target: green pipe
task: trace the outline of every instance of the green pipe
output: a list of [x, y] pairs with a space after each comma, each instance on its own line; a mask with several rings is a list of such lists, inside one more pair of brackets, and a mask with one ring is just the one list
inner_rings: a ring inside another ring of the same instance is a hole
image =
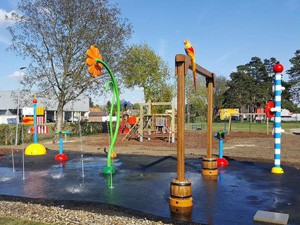
[[[111, 155], [114, 149], [114, 146], [118, 135], [118, 131], [120, 123], [120, 103], [119, 92], [115, 77], [110, 68], [105, 62], [99, 59], [96, 59], [96, 62], [102, 64], [108, 72], [110, 76], [111, 80], [106, 84], [106, 91], [111, 85], [113, 93], [112, 102], [112, 103], [110, 111], [110, 118], [109, 116], [110, 122], [110, 138], [111, 142], [110, 143], [109, 150], [107, 158], [107, 166], [103, 169], [102, 173], [105, 174], [110, 174], [115, 172], [115, 170], [111, 162]], [[117, 101], [117, 118], [115, 130], [113, 133], [112, 118], [112, 117], [114, 106], [115, 101]]]

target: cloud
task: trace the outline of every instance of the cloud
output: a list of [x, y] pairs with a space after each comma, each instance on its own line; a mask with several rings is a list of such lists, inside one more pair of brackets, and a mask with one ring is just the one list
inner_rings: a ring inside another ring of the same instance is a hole
[[17, 80], [24, 77], [25, 75], [26, 74], [22, 71], [18, 70], [16, 71], [15, 71], [10, 75], [9, 76], [11, 79], [16, 80]]
[[11, 42], [9, 38], [8, 37], [8, 31], [7, 33], [6, 28], [10, 25], [14, 24], [16, 22], [13, 20], [7, 20], [6, 17], [11, 18], [12, 14], [15, 11], [7, 12], [0, 8], [0, 43], [6, 45], [10, 45]]
[[10, 18], [12, 17], [12, 13], [15, 11], [7, 12], [4, 10], [0, 8], [0, 24], [1, 28], [3, 26], [7, 26], [14, 23], [16, 21], [11, 20], [7, 20], [6, 17], [6, 15], [9, 19]]

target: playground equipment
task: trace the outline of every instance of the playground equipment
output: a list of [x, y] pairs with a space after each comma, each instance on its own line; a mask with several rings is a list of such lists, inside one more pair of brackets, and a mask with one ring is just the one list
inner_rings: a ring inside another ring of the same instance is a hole
[[[151, 139], [152, 134], [156, 137], [168, 137], [170, 143], [170, 136], [171, 138], [171, 142], [174, 143], [175, 141], [175, 113], [174, 104], [171, 102], [153, 102], [149, 101], [146, 103], [140, 103], [140, 112], [138, 134], [140, 142], [143, 142], [144, 135], [146, 132], [146, 136]], [[171, 114], [163, 113], [152, 113], [152, 108], [156, 106], [171, 106]], [[146, 109], [146, 113], [144, 113], [144, 106]]]
[[66, 135], [70, 135], [70, 131], [68, 130], [66, 131], [56, 131], [55, 134], [59, 134], [59, 154], [56, 155], [55, 160], [59, 162], [63, 162], [67, 161], [68, 158], [67, 155], [63, 153], [63, 134]]
[[[185, 141], [184, 135], [185, 131], [185, 76], [188, 72], [188, 68], [192, 68], [190, 57], [178, 53], [175, 58], [175, 72], [178, 78], [177, 79], [177, 107], [178, 105], [177, 114], [177, 178], [171, 180], [170, 187], [170, 192], [169, 203], [171, 214], [182, 214], [190, 215], [193, 207], [191, 180], [185, 179], [184, 147]], [[215, 75], [200, 66], [196, 64], [196, 73], [206, 77], [206, 85], [208, 89], [208, 99], [207, 128], [207, 157], [204, 158], [202, 162], [202, 175], [214, 179], [218, 174], [216, 158], [212, 158], [212, 113], [213, 95], [214, 79]]]
[[[129, 140], [134, 137], [138, 139], [142, 143], [145, 137], [149, 140], [153, 138], [167, 138], [169, 142], [175, 143], [175, 113], [174, 104], [171, 102], [153, 102], [149, 101], [146, 103], [140, 103], [140, 117], [129, 117], [125, 120], [123, 129], [126, 130], [126, 128], [131, 127], [127, 134], [123, 139], [123, 142], [125, 139]], [[171, 106], [171, 110], [166, 110], [171, 113], [156, 113], [155, 106]]]
[[231, 108], [223, 108], [219, 110], [220, 120], [227, 120], [230, 118], [228, 117], [238, 116], [239, 112], [239, 109]]
[[281, 128], [281, 95], [283, 90], [285, 89], [281, 84], [282, 75], [280, 73], [283, 71], [284, 67], [278, 62], [273, 66], [273, 70], [275, 74], [274, 81], [274, 89], [273, 87], [274, 95], [274, 102], [268, 102], [266, 106], [266, 114], [270, 119], [274, 116], [273, 136], [274, 138], [274, 166], [271, 171], [273, 173], [278, 174], [282, 174], [285, 172], [284, 171], [281, 167], [280, 163], [281, 155], [281, 133], [285, 131]]
[[213, 136], [219, 140], [219, 157], [217, 159], [217, 163], [218, 167], [227, 166], [229, 165], [228, 161], [224, 158], [223, 157], [223, 139], [225, 138], [225, 134], [228, 132], [225, 129], [224, 131], [213, 134], [215, 135]]
[[[108, 72], [110, 76], [111, 80], [106, 83], [106, 92], [110, 87], [112, 90], [113, 94], [111, 104], [109, 122], [110, 120], [110, 127], [109, 125], [110, 133], [110, 142], [109, 151], [107, 157], [107, 164], [105, 168], [103, 169], [102, 173], [105, 174], [110, 174], [115, 173], [115, 169], [111, 161], [113, 155], [114, 156], [116, 157], [116, 153], [114, 151], [114, 146], [118, 135], [118, 131], [120, 123], [120, 105], [119, 92], [117, 84], [114, 75], [111, 70], [109, 66], [103, 61], [102, 60], [102, 56], [99, 51], [100, 50], [92, 45], [91, 45], [90, 49], [88, 49], [86, 53], [87, 57], [86, 63], [89, 66], [88, 71], [94, 78], [101, 75], [101, 70], [104, 66]], [[115, 129], [115, 131], [113, 131], [112, 115], [114, 110], [115, 101], [116, 101], [117, 109], [117, 116], [116, 114], [117, 119]]]
[[130, 129], [130, 125], [128, 119], [129, 121], [129, 115], [127, 114], [125, 114], [122, 116], [122, 120], [120, 124], [118, 132], [121, 133], [129, 133]]
[[34, 156], [39, 155], [45, 155], [46, 153], [46, 149], [43, 145], [38, 143], [38, 139], [37, 122], [37, 101], [35, 98], [33, 101], [33, 107], [34, 119], [33, 117], [34, 123], [34, 143], [30, 144], [25, 150], [25, 155], [30, 155]]

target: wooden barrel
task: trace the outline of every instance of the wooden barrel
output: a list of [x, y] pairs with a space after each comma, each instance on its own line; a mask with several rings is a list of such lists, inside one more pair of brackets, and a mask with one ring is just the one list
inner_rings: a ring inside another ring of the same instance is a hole
[[171, 180], [170, 189], [170, 193], [171, 197], [180, 198], [188, 198], [192, 197], [192, 189], [191, 182], [189, 180], [179, 181], [175, 179], [173, 179]]
[[179, 181], [175, 179], [171, 179], [170, 190], [170, 194], [169, 201], [170, 211], [174, 213], [179, 213], [188, 214], [191, 212], [193, 205], [192, 192], [192, 188], [191, 183], [189, 180]]
[[213, 176], [217, 176], [218, 174], [217, 159], [215, 158], [203, 158], [202, 161], [202, 174], [205, 175]]
[[217, 159], [215, 158], [203, 158], [202, 161], [202, 169], [216, 169], [217, 167]]

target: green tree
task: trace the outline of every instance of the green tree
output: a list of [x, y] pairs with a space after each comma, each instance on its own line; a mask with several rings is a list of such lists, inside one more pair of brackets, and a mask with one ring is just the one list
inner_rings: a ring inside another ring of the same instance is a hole
[[[273, 67], [277, 62], [277, 59], [272, 57], [272, 58], [264, 60], [264, 64], [268, 73], [268, 77], [266, 78], [264, 86], [265, 88], [265, 94], [264, 99], [266, 100], [265, 103], [270, 100], [273, 100], [274, 96], [274, 94], [272, 90], [274, 80], [274, 76]], [[285, 89], [282, 92], [282, 108], [288, 109], [292, 112], [296, 112], [297, 108], [295, 104], [290, 100], [292, 100], [291, 89], [292, 85], [290, 81], [286, 81], [282, 80], [282, 85]], [[264, 106], [264, 103], [260, 105]]]
[[264, 106], [269, 100], [273, 99], [273, 93], [272, 89], [274, 80], [274, 76], [273, 67], [276, 63], [277, 61], [277, 59], [273, 57], [269, 58], [271, 59], [265, 59], [264, 61], [264, 65], [266, 69], [267, 73], [268, 76], [265, 77], [264, 84], [262, 87], [264, 95], [263, 97], [262, 95], [262, 104], [260, 105]]
[[[109, 115], [111, 107], [112, 106], [111, 101], [107, 101], [105, 108], [104, 106], [104, 111], [106, 111]], [[112, 115], [115, 116], [117, 113], [117, 109], [116, 104], [115, 102]]]
[[[274, 76], [273, 67], [277, 62], [277, 58], [272, 57], [272, 58], [264, 60], [264, 65], [266, 69], [268, 76], [266, 76], [261, 86], [263, 95], [261, 97], [262, 102], [258, 102], [258, 105], [264, 107], [266, 102], [270, 100], [273, 100], [274, 96], [274, 94], [272, 90], [274, 80]], [[289, 110], [293, 112], [295, 112], [297, 109], [296, 105], [291, 101], [292, 97], [291, 96], [291, 83], [286, 81], [282, 80], [282, 86], [286, 89], [282, 91], [282, 108], [288, 109]]]
[[134, 103], [133, 108], [135, 110], [139, 110], [140, 108], [140, 104], [138, 103]]
[[89, 97], [89, 104], [90, 108], [91, 108], [95, 107], [94, 103], [91, 97]]
[[224, 94], [228, 88], [228, 81], [226, 77], [222, 76], [216, 76], [215, 81], [214, 93], [213, 100], [214, 101], [213, 106], [213, 114], [215, 118], [218, 113], [218, 111], [222, 108], [224, 108], [224, 102], [225, 98]]
[[251, 87], [254, 89], [252, 101], [253, 99], [252, 112], [255, 112], [255, 108], [258, 107], [264, 107], [265, 105], [267, 100], [271, 98], [273, 94], [272, 92], [273, 78], [273, 65], [278, 61], [274, 58], [266, 59], [263, 62], [260, 58], [256, 57], [252, 57], [250, 63], [249, 61], [250, 71], [250, 75], [253, 76], [254, 80], [254, 87]]
[[286, 89], [282, 91], [282, 108], [287, 109], [292, 112], [297, 113], [299, 113], [300, 112], [300, 108], [292, 101], [292, 91], [291, 93], [292, 83], [290, 82], [282, 81], [282, 86]]
[[92, 92], [98, 95], [103, 89], [105, 82], [110, 78], [105, 72], [101, 78], [93, 79], [87, 73], [87, 68], [85, 64], [86, 55], [85, 54], [86, 50], [93, 44], [99, 47], [104, 59], [111, 66], [113, 71], [118, 71], [119, 67], [118, 63], [125, 50], [125, 43], [131, 35], [132, 31], [130, 23], [125, 19], [121, 18], [120, 12], [118, 8], [107, 0], [98, 1], [88, 0], [23, 0], [19, 2], [18, 9], [20, 13], [13, 13], [12, 20], [17, 22], [9, 28], [12, 38], [12, 44], [10, 48], [20, 56], [31, 58], [31, 63], [28, 67], [27, 75], [21, 82], [24, 90], [29, 90], [33, 87], [37, 88], [46, 96], [55, 96], [58, 102], [56, 126], [55, 130], [61, 130], [63, 111], [64, 106], [70, 101], [75, 99], [82, 94]]
[[142, 87], [144, 91], [144, 97], [145, 101], [160, 102], [168, 101], [166, 102], [172, 101], [172, 87], [166, 82], [170, 79], [170, 74], [169, 69], [165, 62], [156, 54], [154, 50], [150, 48], [147, 44], [132, 45], [125, 54], [125, 56], [121, 63], [122, 65], [122, 74], [124, 79], [124, 83], [125, 87], [130, 88], [134, 88], [135, 86]]
[[[249, 112], [255, 112], [256, 107], [264, 107], [267, 101], [272, 100], [274, 98], [272, 89], [273, 85], [274, 76], [273, 67], [277, 60], [273, 57], [269, 59], [265, 59], [264, 61], [257, 57], [252, 57], [249, 63], [237, 67], [237, 71], [230, 74], [231, 79], [228, 83], [228, 89], [223, 96], [225, 96], [224, 105], [226, 107], [243, 108], [241, 107], [247, 108]], [[290, 90], [292, 85], [288, 82], [282, 81], [282, 85], [286, 88], [282, 93], [282, 107], [295, 112], [295, 105], [290, 101], [291, 97]]]
[[254, 79], [251, 75], [250, 77], [249, 71], [247, 67], [247, 65], [241, 65], [237, 67], [237, 71], [230, 74], [231, 79], [228, 83], [228, 88], [226, 92], [225, 90], [224, 97], [224, 107], [229, 108], [240, 108], [245, 105], [248, 109], [251, 105], [254, 91], [255, 93], [255, 90], [253, 90], [254, 84]]
[[224, 106], [232, 108], [232, 107], [241, 109], [242, 107], [246, 108], [250, 112], [255, 112], [256, 107], [264, 107], [265, 103], [272, 98], [273, 93], [272, 92], [273, 70], [273, 66], [277, 60], [274, 58], [266, 59], [263, 61], [258, 57], [252, 57], [249, 63], [243, 65], [237, 66], [237, 71], [231, 73], [230, 77], [231, 79], [228, 83], [228, 90], [224, 93], [225, 97]]
[[204, 79], [199, 76], [197, 78], [197, 87], [195, 91], [194, 87], [194, 83], [192, 75], [187, 75], [185, 80], [186, 80], [185, 86], [186, 100], [186, 110], [187, 118], [188, 122], [195, 122], [196, 117], [201, 117], [202, 121], [206, 118], [207, 112], [207, 92], [205, 83]]
[[296, 50], [295, 55], [294, 57], [290, 59], [292, 66], [288, 71], [287, 69], [287, 73], [289, 76], [289, 81], [291, 85], [291, 87], [290, 91], [293, 102], [297, 104], [298, 106], [300, 103], [300, 50]]

